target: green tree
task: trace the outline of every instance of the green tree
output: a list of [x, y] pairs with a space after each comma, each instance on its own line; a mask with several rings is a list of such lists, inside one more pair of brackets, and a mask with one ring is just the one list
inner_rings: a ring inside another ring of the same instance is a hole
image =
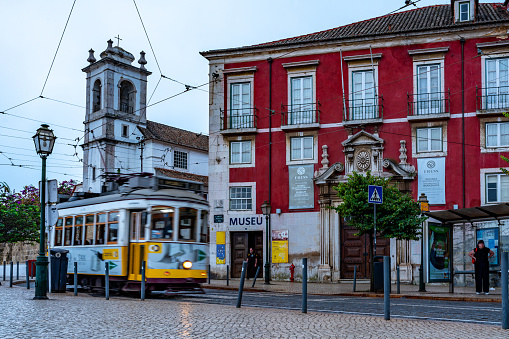
[[374, 208], [373, 204], [368, 203], [368, 185], [375, 185], [383, 187], [383, 204], [379, 204], [376, 208], [376, 221], [377, 231], [381, 237], [409, 240], [418, 240], [421, 233], [422, 223], [428, 218], [421, 215], [420, 207], [418, 203], [412, 200], [411, 195], [401, 193], [396, 187], [392, 186], [387, 179], [373, 176], [369, 171], [365, 175], [359, 174], [354, 172], [349, 178], [347, 182], [341, 183], [335, 188], [343, 203], [334, 209], [346, 219], [349, 226], [353, 226], [359, 231], [357, 235], [369, 234], [370, 244], [369, 254], [371, 265], [371, 289], [373, 292], [373, 246], [374, 224]]

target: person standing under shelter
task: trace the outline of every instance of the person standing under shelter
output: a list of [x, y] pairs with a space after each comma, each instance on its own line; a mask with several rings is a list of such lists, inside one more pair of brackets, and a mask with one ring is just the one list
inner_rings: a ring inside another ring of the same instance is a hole
[[476, 294], [481, 294], [483, 291], [487, 296], [489, 293], [489, 259], [494, 255], [493, 251], [486, 247], [483, 240], [479, 240], [476, 248], [469, 253], [469, 255], [473, 260], [475, 268]]
[[256, 268], [257, 268], [257, 262], [258, 258], [257, 254], [253, 251], [253, 248], [250, 248], [249, 252], [247, 256], [248, 267], [247, 274], [247, 278], [254, 277]]

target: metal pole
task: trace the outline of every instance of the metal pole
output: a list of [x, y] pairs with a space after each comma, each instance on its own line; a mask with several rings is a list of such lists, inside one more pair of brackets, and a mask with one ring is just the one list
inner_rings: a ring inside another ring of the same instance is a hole
[[227, 265], [226, 269], [227, 267], [226, 285], [229, 286], [229, 265]]
[[19, 261], [17, 261], [16, 264], [17, 269], [16, 280], [19, 280]]
[[357, 270], [357, 266], [354, 266], [354, 272], [353, 287], [353, 292], [356, 292], [356, 282]]
[[400, 268], [398, 264], [397, 269], [397, 294], [400, 294]]
[[377, 254], [376, 253], [376, 235], [377, 231], [376, 222], [376, 205], [378, 204], [373, 204], [374, 206], [374, 252], [373, 256], [374, 258]]
[[146, 261], [143, 261], [142, 264], [142, 270], [141, 287], [141, 300], [144, 301], [145, 299], [145, 288], [146, 284], [145, 280], [146, 274]]
[[255, 284], [261, 268], [261, 266], [258, 266], [257, 269], [253, 282], [252, 287], [255, 287]]
[[[422, 234], [421, 235], [421, 263], [419, 269], [419, 292], [426, 292], [424, 280], [424, 274], [423, 270], [424, 262], [424, 222], [422, 222], [421, 225]], [[422, 213], [421, 211], [421, 215], [422, 217]]]
[[508, 280], [509, 258], [509, 252], [501, 252], [501, 273], [502, 295], [502, 329], [509, 329], [509, 309]]
[[269, 240], [269, 230], [268, 219], [268, 215], [266, 215], [266, 253], [265, 272], [265, 280], [264, 284], [270, 284], [270, 280], [269, 273], [270, 269], [269, 258], [269, 245], [270, 247]]
[[42, 156], [42, 173], [40, 199], [41, 214], [40, 227], [40, 239], [39, 254], [37, 258], [36, 265], [37, 266], [36, 273], [36, 278], [35, 295], [34, 299], [48, 299], [47, 295], [48, 281], [48, 259], [45, 252], [45, 221], [46, 183], [46, 156]]
[[107, 260], [105, 263], [105, 296], [106, 300], [109, 300], [109, 291], [109, 263]]
[[384, 256], [383, 262], [384, 274], [384, 319], [386, 320], [390, 320], [390, 287], [391, 289], [390, 282], [390, 256]]
[[247, 267], [247, 261], [244, 261], [242, 266], [241, 279], [239, 286], [238, 296], [236, 308], [240, 308], [241, 306], [242, 297], [244, 285], [245, 278]]
[[302, 313], [307, 313], [307, 258], [303, 258], [302, 261], [302, 266], [303, 270], [302, 275]]
[[26, 264], [26, 277], [27, 289], [30, 289], [30, 283], [29, 268], [30, 270], [29, 266], [29, 262], [27, 259]]
[[13, 263], [11, 260], [10, 265], [10, 278], [9, 283], [10, 281], [9, 286], [12, 287], [13, 285]]
[[78, 281], [78, 263], [76, 262], [74, 262], [74, 296], [77, 296], [78, 294], [78, 287], [77, 289]]
[[6, 261], [3, 261], [3, 281], [6, 281]]
[[209, 263], [208, 268], [208, 283], [210, 286], [211, 278], [211, 266]]

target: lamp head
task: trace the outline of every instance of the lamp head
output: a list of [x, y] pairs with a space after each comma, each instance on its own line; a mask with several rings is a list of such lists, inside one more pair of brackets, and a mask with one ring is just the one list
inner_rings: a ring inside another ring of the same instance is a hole
[[266, 216], [269, 216], [271, 212], [271, 205], [267, 201], [263, 201], [265, 202], [261, 205], [262, 214]]
[[36, 151], [41, 157], [45, 158], [52, 153], [56, 138], [53, 133], [53, 130], [49, 129], [49, 126], [45, 124], [42, 124], [33, 137], [34, 142]]

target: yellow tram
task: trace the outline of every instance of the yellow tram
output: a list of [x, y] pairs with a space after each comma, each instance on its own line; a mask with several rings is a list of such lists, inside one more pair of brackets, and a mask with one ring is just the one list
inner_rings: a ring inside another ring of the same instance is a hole
[[73, 282], [74, 262], [78, 265], [78, 284], [87, 289], [102, 289], [105, 285], [105, 263], [108, 262], [110, 275], [110, 288], [125, 291], [140, 291], [141, 287], [142, 262], [146, 261], [146, 291], [164, 291], [168, 293], [201, 290], [199, 285], [207, 279], [208, 251], [208, 203], [204, 197], [202, 184], [183, 180], [153, 177], [149, 178], [133, 177], [116, 191], [100, 194], [92, 194], [82, 193], [80, 197], [71, 198], [68, 202], [57, 204], [59, 219], [50, 231], [50, 248], [68, 249], [68, 280]]

